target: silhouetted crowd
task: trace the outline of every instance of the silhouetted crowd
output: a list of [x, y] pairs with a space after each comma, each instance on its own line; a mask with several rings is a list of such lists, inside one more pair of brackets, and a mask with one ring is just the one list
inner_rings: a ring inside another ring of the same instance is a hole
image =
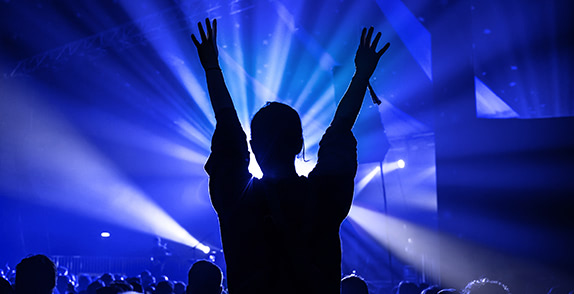
[[[180, 281], [171, 281], [167, 276], [154, 277], [148, 270], [144, 270], [140, 275], [133, 277], [105, 273], [98, 277], [82, 274], [76, 275], [57, 267], [46, 255], [35, 255], [23, 259], [16, 267], [15, 271], [0, 272], [0, 294], [94, 294], [142, 293], [153, 294], [214, 294], [229, 293], [223, 286], [223, 274], [218, 266], [207, 260], [200, 260], [194, 263], [189, 270], [187, 283]], [[420, 284], [404, 281], [400, 282], [390, 293], [394, 294], [445, 294], [449, 293], [462, 294], [507, 294], [511, 293], [509, 288], [503, 283], [484, 278], [472, 281], [463, 289], [447, 289], [434, 285]], [[368, 294], [369, 290], [366, 282], [359, 276], [353, 274], [345, 277], [341, 281], [341, 294]], [[574, 293], [563, 289], [554, 288], [549, 290], [547, 294], [566, 293]], [[274, 293], [271, 288], [267, 293]]]

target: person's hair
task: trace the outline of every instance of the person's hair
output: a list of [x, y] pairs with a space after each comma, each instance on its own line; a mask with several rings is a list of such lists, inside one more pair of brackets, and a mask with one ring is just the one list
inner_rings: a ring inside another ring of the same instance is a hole
[[251, 123], [251, 139], [260, 146], [264, 146], [266, 152], [276, 153], [294, 156], [301, 152], [303, 136], [300, 116], [293, 108], [283, 103], [277, 102], [267, 102], [253, 117]]
[[31, 293], [52, 293], [53, 290], [56, 284], [56, 266], [47, 256], [39, 254], [40, 255], [34, 255], [23, 259], [16, 267], [16, 273], [15, 292], [24, 294]]
[[487, 279], [489, 278], [484, 278], [475, 280], [468, 283], [462, 291], [463, 294], [510, 294], [509, 288], [504, 284], [498, 281], [492, 280]]
[[356, 275], [352, 274], [343, 278], [341, 282], [341, 294], [368, 294], [368, 287], [365, 281], [360, 277]]
[[195, 294], [196, 293], [221, 293], [221, 286], [223, 278], [220, 268], [216, 265], [206, 260], [199, 260], [192, 265], [188, 273], [188, 280], [187, 293]]

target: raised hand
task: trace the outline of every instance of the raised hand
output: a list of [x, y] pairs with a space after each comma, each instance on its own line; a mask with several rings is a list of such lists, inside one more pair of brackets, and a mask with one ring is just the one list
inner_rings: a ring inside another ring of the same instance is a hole
[[204, 70], [216, 69], [220, 69], [219, 65], [218, 56], [218, 49], [216, 41], [217, 31], [217, 22], [215, 18], [213, 21], [213, 26], [210, 22], [209, 18], [205, 19], [207, 33], [204, 29], [201, 22], [198, 23], [198, 27], [201, 40], [201, 44], [197, 39], [193, 33], [191, 36], [192, 40], [196, 47], [198, 51], [199, 58]]
[[336, 112], [331, 125], [338, 125], [346, 129], [351, 130], [353, 126], [361, 108], [367, 87], [369, 83], [369, 79], [373, 73], [381, 57], [391, 44], [386, 43], [380, 51], [375, 51], [381, 36], [379, 31], [371, 43], [371, 39], [374, 29], [372, 26], [369, 30], [363, 29], [359, 46], [355, 56], [355, 64], [356, 70], [350, 84], [338, 105]]
[[380, 58], [386, 51], [389, 47], [391, 43], [386, 43], [381, 50], [380, 49], [377, 53], [376, 48], [381, 36], [381, 32], [378, 32], [371, 44], [371, 40], [374, 29], [375, 28], [371, 27], [367, 30], [365, 27], [362, 31], [360, 43], [357, 51], [355, 57], [355, 61], [356, 73], [358, 77], [367, 79], [368, 80], [371, 76], [376, 68], [377, 65]]

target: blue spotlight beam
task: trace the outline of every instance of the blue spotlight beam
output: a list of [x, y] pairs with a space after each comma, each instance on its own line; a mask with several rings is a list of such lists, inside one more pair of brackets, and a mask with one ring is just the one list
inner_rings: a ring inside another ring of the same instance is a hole
[[394, 29], [414, 58], [426, 74], [430, 81], [432, 81], [431, 38], [430, 32], [424, 27], [403, 3], [399, 0], [377, 0], [377, 3]]
[[[0, 125], [0, 131], [11, 144], [18, 147], [9, 149], [9, 156], [22, 163], [16, 170], [11, 170], [10, 175], [28, 175], [23, 179], [12, 181], [0, 180], [0, 190], [7, 191], [6, 195], [19, 196], [23, 201], [66, 210], [106, 222], [112, 223], [138, 231], [155, 235], [205, 251], [210, 249], [192, 236], [158, 205], [153, 201], [138, 187], [129, 182], [109, 159], [105, 157], [86, 141], [68, 122], [63, 119], [48, 105], [39, 101], [46, 89], [37, 88], [33, 90], [21, 88], [12, 88], [9, 96], [14, 98], [9, 104], [2, 99], [0, 106], [0, 113], [14, 125], [23, 126], [33, 124], [29, 132]], [[4, 109], [11, 109], [12, 113], [4, 113]], [[32, 118], [28, 113], [30, 109], [34, 110]]]
[[308, 51], [319, 60], [319, 64], [323, 70], [328, 71], [332, 70], [333, 67], [339, 65], [331, 55], [323, 48], [321, 44], [306, 31], [304, 27], [297, 25], [294, 15], [279, 1], [272, 1], [277, 13], [280, 18], [288, 27], [292, 32], [305, 46]]

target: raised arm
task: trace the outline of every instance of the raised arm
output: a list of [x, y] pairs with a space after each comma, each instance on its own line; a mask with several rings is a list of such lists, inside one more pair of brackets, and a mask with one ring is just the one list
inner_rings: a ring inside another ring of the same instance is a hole
[[369, 80], [375, 69], [380, 58], [390, 46], [390, 43], [386, 43], [382, 49], [377, 52], [376, 48], [381, 36], [380, 31], [375, 37], [371, 44], [371, 40], [374, 28], [372, 26], [368, 31], [365, 27], [362, 32], [359, 46], [355, 56], [355, 73], [347, 90], [338, 105], [335, 115], [331, 124], [336, 124], [342, 127], [351, 130], [354, 124], [361, 108]]
[[218, 54], [218, 49], [216, 41], [217, 31], [217, 22], [215, 18], [212, 25], [207, 17], [206, 20], [206, 31], [204, 31], [201, 21], [198, 23], [198, 27], [201, 40], [201, 44], [197, 39], [194, 34], [190, 35], [197, 49], [200, 61], [205, 71], [210, 99], [212, 107], [215, 113], [224, 108], [234, 108], [234, 106], [230, 95], [225, 83], [224, 78], [219, 65]]

